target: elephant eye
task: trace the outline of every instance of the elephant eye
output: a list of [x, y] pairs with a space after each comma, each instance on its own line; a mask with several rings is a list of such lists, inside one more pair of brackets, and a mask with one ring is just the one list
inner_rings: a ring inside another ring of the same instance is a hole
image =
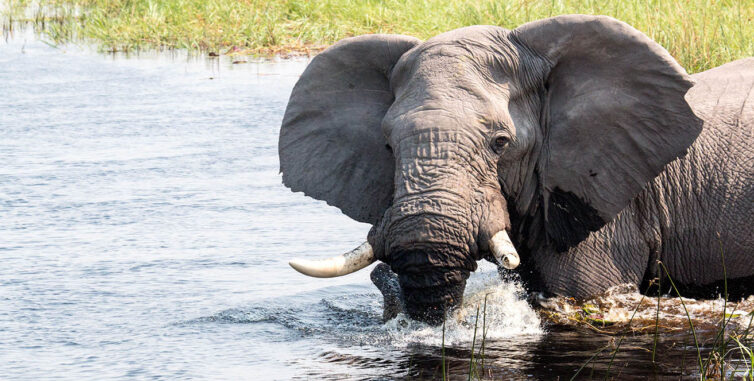
[[498, 154], [501, 154], [502, 152], [510, 142], [510, 138], [506, 136], [497, 136], [492, 142], [492, 143], [491, 147], [494, 152]]

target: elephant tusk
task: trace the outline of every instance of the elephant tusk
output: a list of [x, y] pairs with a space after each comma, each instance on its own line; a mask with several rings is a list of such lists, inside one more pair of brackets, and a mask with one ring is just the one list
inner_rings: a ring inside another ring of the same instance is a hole
[[505, 230], [501, 230], [493, 236], [489, 242], [489, 247], [498, 263], [507, 269], [514, 269], [519, 266], [520, 260], [519, 255]]
[[325, 259], [319, 260], [295, 259], [290, 261], [289, 265], [297, 271], [305, 275], [322, 278], [337, 277], [349, 274], [355, 272], [368, 266], [376, 260], [371, 245], [367, 242], [365, 242], [355, 249], [347, 253], [337, 256]]

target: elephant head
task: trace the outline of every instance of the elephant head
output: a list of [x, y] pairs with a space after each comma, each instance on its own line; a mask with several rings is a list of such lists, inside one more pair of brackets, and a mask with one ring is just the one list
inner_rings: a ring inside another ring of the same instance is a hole
[[367, 243], [350, 253], [323, 261], [293, 261], [292, 266], [312, 276], [336, 276], [357, 270], [376, 260], [384, 261], [398, 275], [407, 312], [413, 318], [430, 322], [440, 322], [447, 310], [461, 302], [466, 280], [479, 259], [497, 260], [510, 269], [518, 264], [517, 247], [523, 262], [530, 251], [548, 249], [558, 256], [615, 217], [667, 163], [682, 155], [701, 130], [683, 96], [692, 85], [687, 74], [662, 47], [628, 25], [608, 17], [568, 15], [533, 22], [510, 31], [496, 26], [473, 26], [447, 32], [425, 41], [402, 35], [368, 35], [344, 39], [315, 57], [293, 89], [280, 131], [279, 154], [284, 184], [335, 206], [355, 220], [372, 224]]

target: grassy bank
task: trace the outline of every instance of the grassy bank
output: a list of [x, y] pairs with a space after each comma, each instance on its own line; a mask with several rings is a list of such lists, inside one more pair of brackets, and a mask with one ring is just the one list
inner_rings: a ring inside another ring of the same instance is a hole
[[221, 52], [243, 49], [253, 53], [302, 52], [328, 45], [344, 37], [366, 33], [403, 33], [425, 39], [441, 32], [467, 25], [490, 24], [513, 28], [525, 22], [560, 14], [577, 13], [609, 15], [627, 22], [659, 42], [691, 72], [703, 70], [741, 57], [754, 55], [754, 7], [749, 0], [665, 0], [617, 0], [601, 1], [579, 0], [542, 1], [526, 0], [311, 0], [39, 0], [2, 0], [10, 3], [6, 9], [26, 8], [27, 19], [31, 8], [42, 7], [30, 12], [35, 15], [52, 15], [55, 22], [47, 23], [46, 32], [55, 43], [80, 38], [92, 40], [104, 50], [122, 51], [159, 48], [182, 48]]

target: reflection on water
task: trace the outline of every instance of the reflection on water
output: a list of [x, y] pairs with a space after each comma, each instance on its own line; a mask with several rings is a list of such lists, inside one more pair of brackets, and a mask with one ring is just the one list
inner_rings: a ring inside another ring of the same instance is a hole
[[[549, 312], [537, 313], [527, 302], [526, 292], [514, 281], [499, 282], [494, 268], [486, 264], [469, 280], [464, 305], [443, 327], [430, 327], [399, 317], [382, 325], [380, 294], [369, 282], [368, 270], [337, 279], [309, 279], [287, 268], [287, 259], [304, 254], [322, 258], [349, 249], [362, 242], [370, 226], [354, 222], [327, 204], [290, 192], [281, 185], [277, 159], [277, 135], [286, 100], [306, 61], [266, 61], [234, 66], [223, 58], [193, 58], [180, 54], [145, 54], [129, 59], [117, 55], [101, 56], [75, 47], [51, 48], [27, 32], [16, 33], [0, 46], [0, 258], [0, 375], [12, 379], [66, 378], [269, 379], [439, 379], [444, 341], [446, 365], [452, 379], [467, 379], [473, 342], [478, 375], [492, 379], [540, 379], [569, 378], [596, 353], [603, 351], [580, 374], [599, 378], [607, 371], [621, 378], [694, 376], [696, 356], [687, 331], [673, 331], [659, 335], [656, 363], [651, 362], [654, 335], [626, 335], [612, 364], [609, 357], [620, 335], [601, 333], [578, 324], [553, 325], [552, 312], [566, 316], [583, 308], [563, 299], [549, 299]], [[606, 320], [621, 320], [639, 296], [629, 292], [592, 301]], [[663, 300], [662, 325], [683, 324], [675, 303]], [[692, 309], [720, 311], [720, 302], [688, 302]], [[647, 304], [638, 321], [651, 317], [651, 304]], [[735, 309], [751, 312], [751, 300]], [[706, 357], [711, 347], [706, 343], [701, 355]]]

